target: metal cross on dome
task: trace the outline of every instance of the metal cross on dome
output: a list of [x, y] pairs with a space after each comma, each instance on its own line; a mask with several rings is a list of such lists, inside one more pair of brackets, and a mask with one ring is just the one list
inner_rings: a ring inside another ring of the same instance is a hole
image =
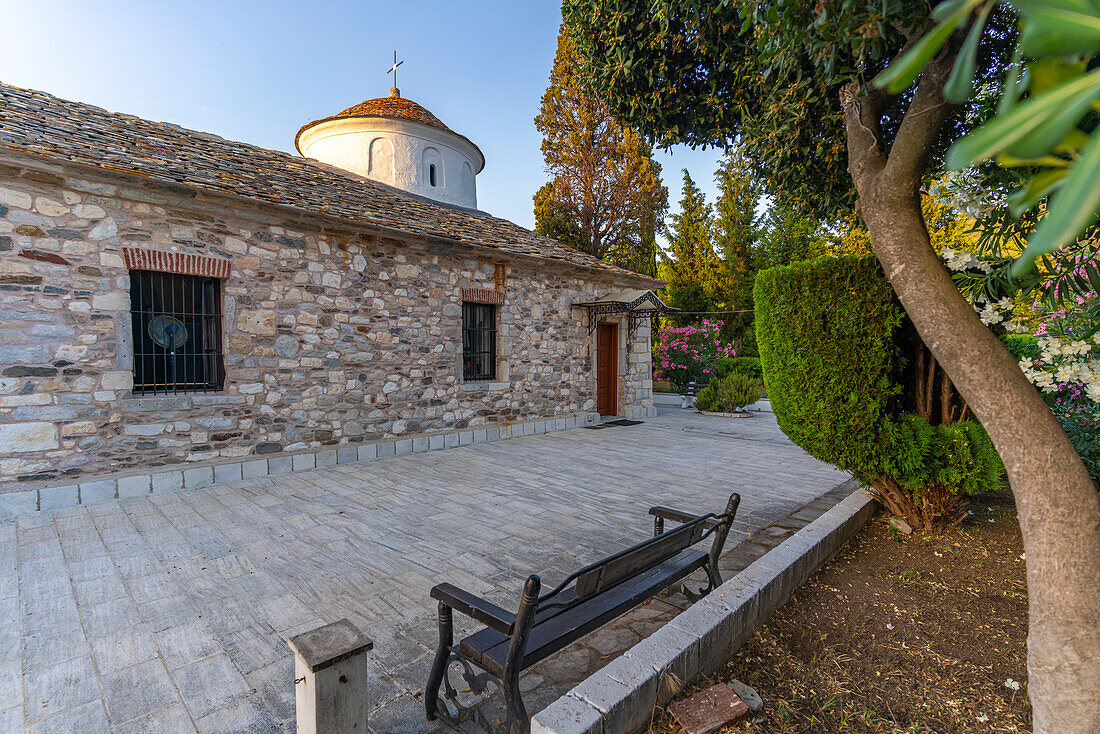
[[400, 65], [404, 63], [404, 59], [398, 63], [396, 49], [394, 52], [394, 62], [390, 69], [386, 72], [394, 75], [393, 83], [393, 87], [397, 89], [397, 69]]

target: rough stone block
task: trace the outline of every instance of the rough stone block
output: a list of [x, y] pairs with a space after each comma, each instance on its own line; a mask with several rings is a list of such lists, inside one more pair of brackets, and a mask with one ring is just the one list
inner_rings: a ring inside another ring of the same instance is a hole
[[53, 355], [51, 350], [44, 346], [33, 346], [31, 347], [6, 347], [0, 348], [0, 364], [45, 364], [51, 359]]
[[368, 444], [357, 447], [357, 461], [366, 461], [375, 459], [378, 456], [377, 451], [377, 444]]
[[292, 456], [272, 456], [267, 459], [270, 475], [276, 475], [289, 474], [293, 469]]
[[357, 447], [353, 446], [347, 446], [341, 447], [337, 450], [337, 463], [342, 465], [344, 464], [355, 463], [357, 460]]
[[395, 446], [394, 442], [390, 441], [388, 442], [383, 442], [375, 445], [377, 453], [377, 458], [386, 458], [395, 456]]
[[211, 485], [214, 480], [214, 473], [210, 466], [189, 468], [183, 471], [184, 479], [184, 487], [188, 489], [204, 487]]
[[412, 453], [419, 453], [426, 452], [429, 448], [429, 440], [427, 436], [419, 436], [412, 439]]
[[11, 423], [0, 425], [0, 455], [42, 451], [58, 448], [58, 427], [52, 423], [40, 422]]
[[119, 498], [125, 498], [143, 496], [149, 494], [151, 490], [151, 476], [146, 474], [126, 477], [120, 477], [117, 481]]
[[450, 433], [444, 434], [444, 448], [452, 448], [458, 446], [459, 442], [458, 433]]
[[486, 429], [475, 429], [473, 432], [473, 443], [483, 443], [487, 441], [487, 433]]
[[469, 430], [458, 432], [458, 445], [462, 446], [469, 445], [473, 443], [473, 432]]
[[429, 445], [429, 450], [438, 450], [444, 448], [444, 436], [441, 434], [435, 434], [428, 437]]
[[400, 439], [394, 442], [394, 450], [396, 456], [404, 456], [412, 453], [413, 447], [413, 441], [410, 437], [405, 439]]
[[255, 479], [264, 477], [268, 475], [268, 459], [256, 459], [242, 462], [242, 479]]
[[316, 453], [315, 456], [316, 468], [328, 468], [337, 465], [338, 461], [337, 450], [333, 449], [326, 449]]
[[117, 498], [117, 485], [115, 479], [104, 479], [86, 482], [81, 482], [79, 485], [81, 504], [89, 504]]
[[220, 483], [238, 481], [243, 478], [242, 462], [235, 462], [233, 463], [217, 465], [213, 467], [214, 477], [214, 483]]
[[183, 488], [183, 471], [166, 471], [156, 473], [151, 475], [152, 491], [155, 493], [159, 492], [174, 491]]
[[486, 429], [487, 441], [496, 441], [500, 439], [501, 435], [501, 430], [499, 426], [492, 426]]
[[750, 711], [757, 712], [761, 711], [763, 707], [763, 702], [762, 698], [756, 689], [738, 680], [734, 679], [726, 683], [729, 687], [746, 705]]
[[78, 484], [71, 484], [62, 486], [46, 487], [39, 489], [39, 509], [43, 511], [60, 509], [77, 506], [79, 498]]

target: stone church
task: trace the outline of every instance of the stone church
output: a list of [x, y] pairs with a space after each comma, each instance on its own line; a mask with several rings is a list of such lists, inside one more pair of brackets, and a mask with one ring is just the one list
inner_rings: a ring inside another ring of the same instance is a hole
[[610, 414], [635, 419], [653, 415], [649, 319], [662, 305], [652, 293], [657, 281], [620, 269], [477, 209], [476, 177], [486, 164], [478, 146], [396, 91], [303, 126], [295, 138], [299, 157], [61, 99], [44, 93], [0, 84], [0, 517], [576, 427]]

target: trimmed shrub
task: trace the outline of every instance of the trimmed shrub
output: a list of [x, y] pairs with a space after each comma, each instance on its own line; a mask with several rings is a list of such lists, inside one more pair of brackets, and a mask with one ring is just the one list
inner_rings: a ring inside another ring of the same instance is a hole
[[957, 522], [966, 516], [966, 496], [995, 489], [1003, 482], [1004, 469], [988, 436], [976, 421], [966, 420], [969, 410], [915, 333], [875, 258], [837, 257], [769, 269], [758, 274], [754, 291], [757, 335], [768, 394], [780, 427], [795, 443], [814, 456], [850, 472], [871, 488], [892, 513], [902, 517], [917, 530], [936, 522]]
[[763, 371], [759, 357], [741, 357], [718, 359], [716, 366], [716, 377], [723, 378], [734, 373], [739, 373], [747, 376], [763, 384]]
[[696, 397], [694, 404], [697, 409], [712, 412], [734, 412], [754, 403], [759, 400], [763, 392], [762, 385], [756, 380], [746, 375], [734, 372], [725, 377], [713, 379]]

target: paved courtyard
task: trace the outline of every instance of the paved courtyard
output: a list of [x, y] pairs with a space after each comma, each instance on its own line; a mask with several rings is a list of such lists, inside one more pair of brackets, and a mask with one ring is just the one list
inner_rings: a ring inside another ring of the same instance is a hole
[[[294, 730], [293, 662], [284, 638], [347, 616], [374, 640], [371, 730], [408, 732], [425, 728], [418, 693], [424, 684], [436, 633], [430, 587], [444, 579], [513, 609], [525, 575], [537, 571], [551, 587], [579, 566], [646, 537], [651, 530], [647, 507], [657, 503], [701, 512], [721, 510], [730, 491], [744, 498], [727, 548], [819, 497], [849, 478], [788, 443], [769, 412], [747, 420], [710, 417], [665, 407], [643, 425], [566, 431], [33, 515], [0, 524], [0, 732], [261, 732]], [[536, 687], [542, 678], [533, 673], [524, 687]], [[548, 688], [530, 711], [547, 704]]]

